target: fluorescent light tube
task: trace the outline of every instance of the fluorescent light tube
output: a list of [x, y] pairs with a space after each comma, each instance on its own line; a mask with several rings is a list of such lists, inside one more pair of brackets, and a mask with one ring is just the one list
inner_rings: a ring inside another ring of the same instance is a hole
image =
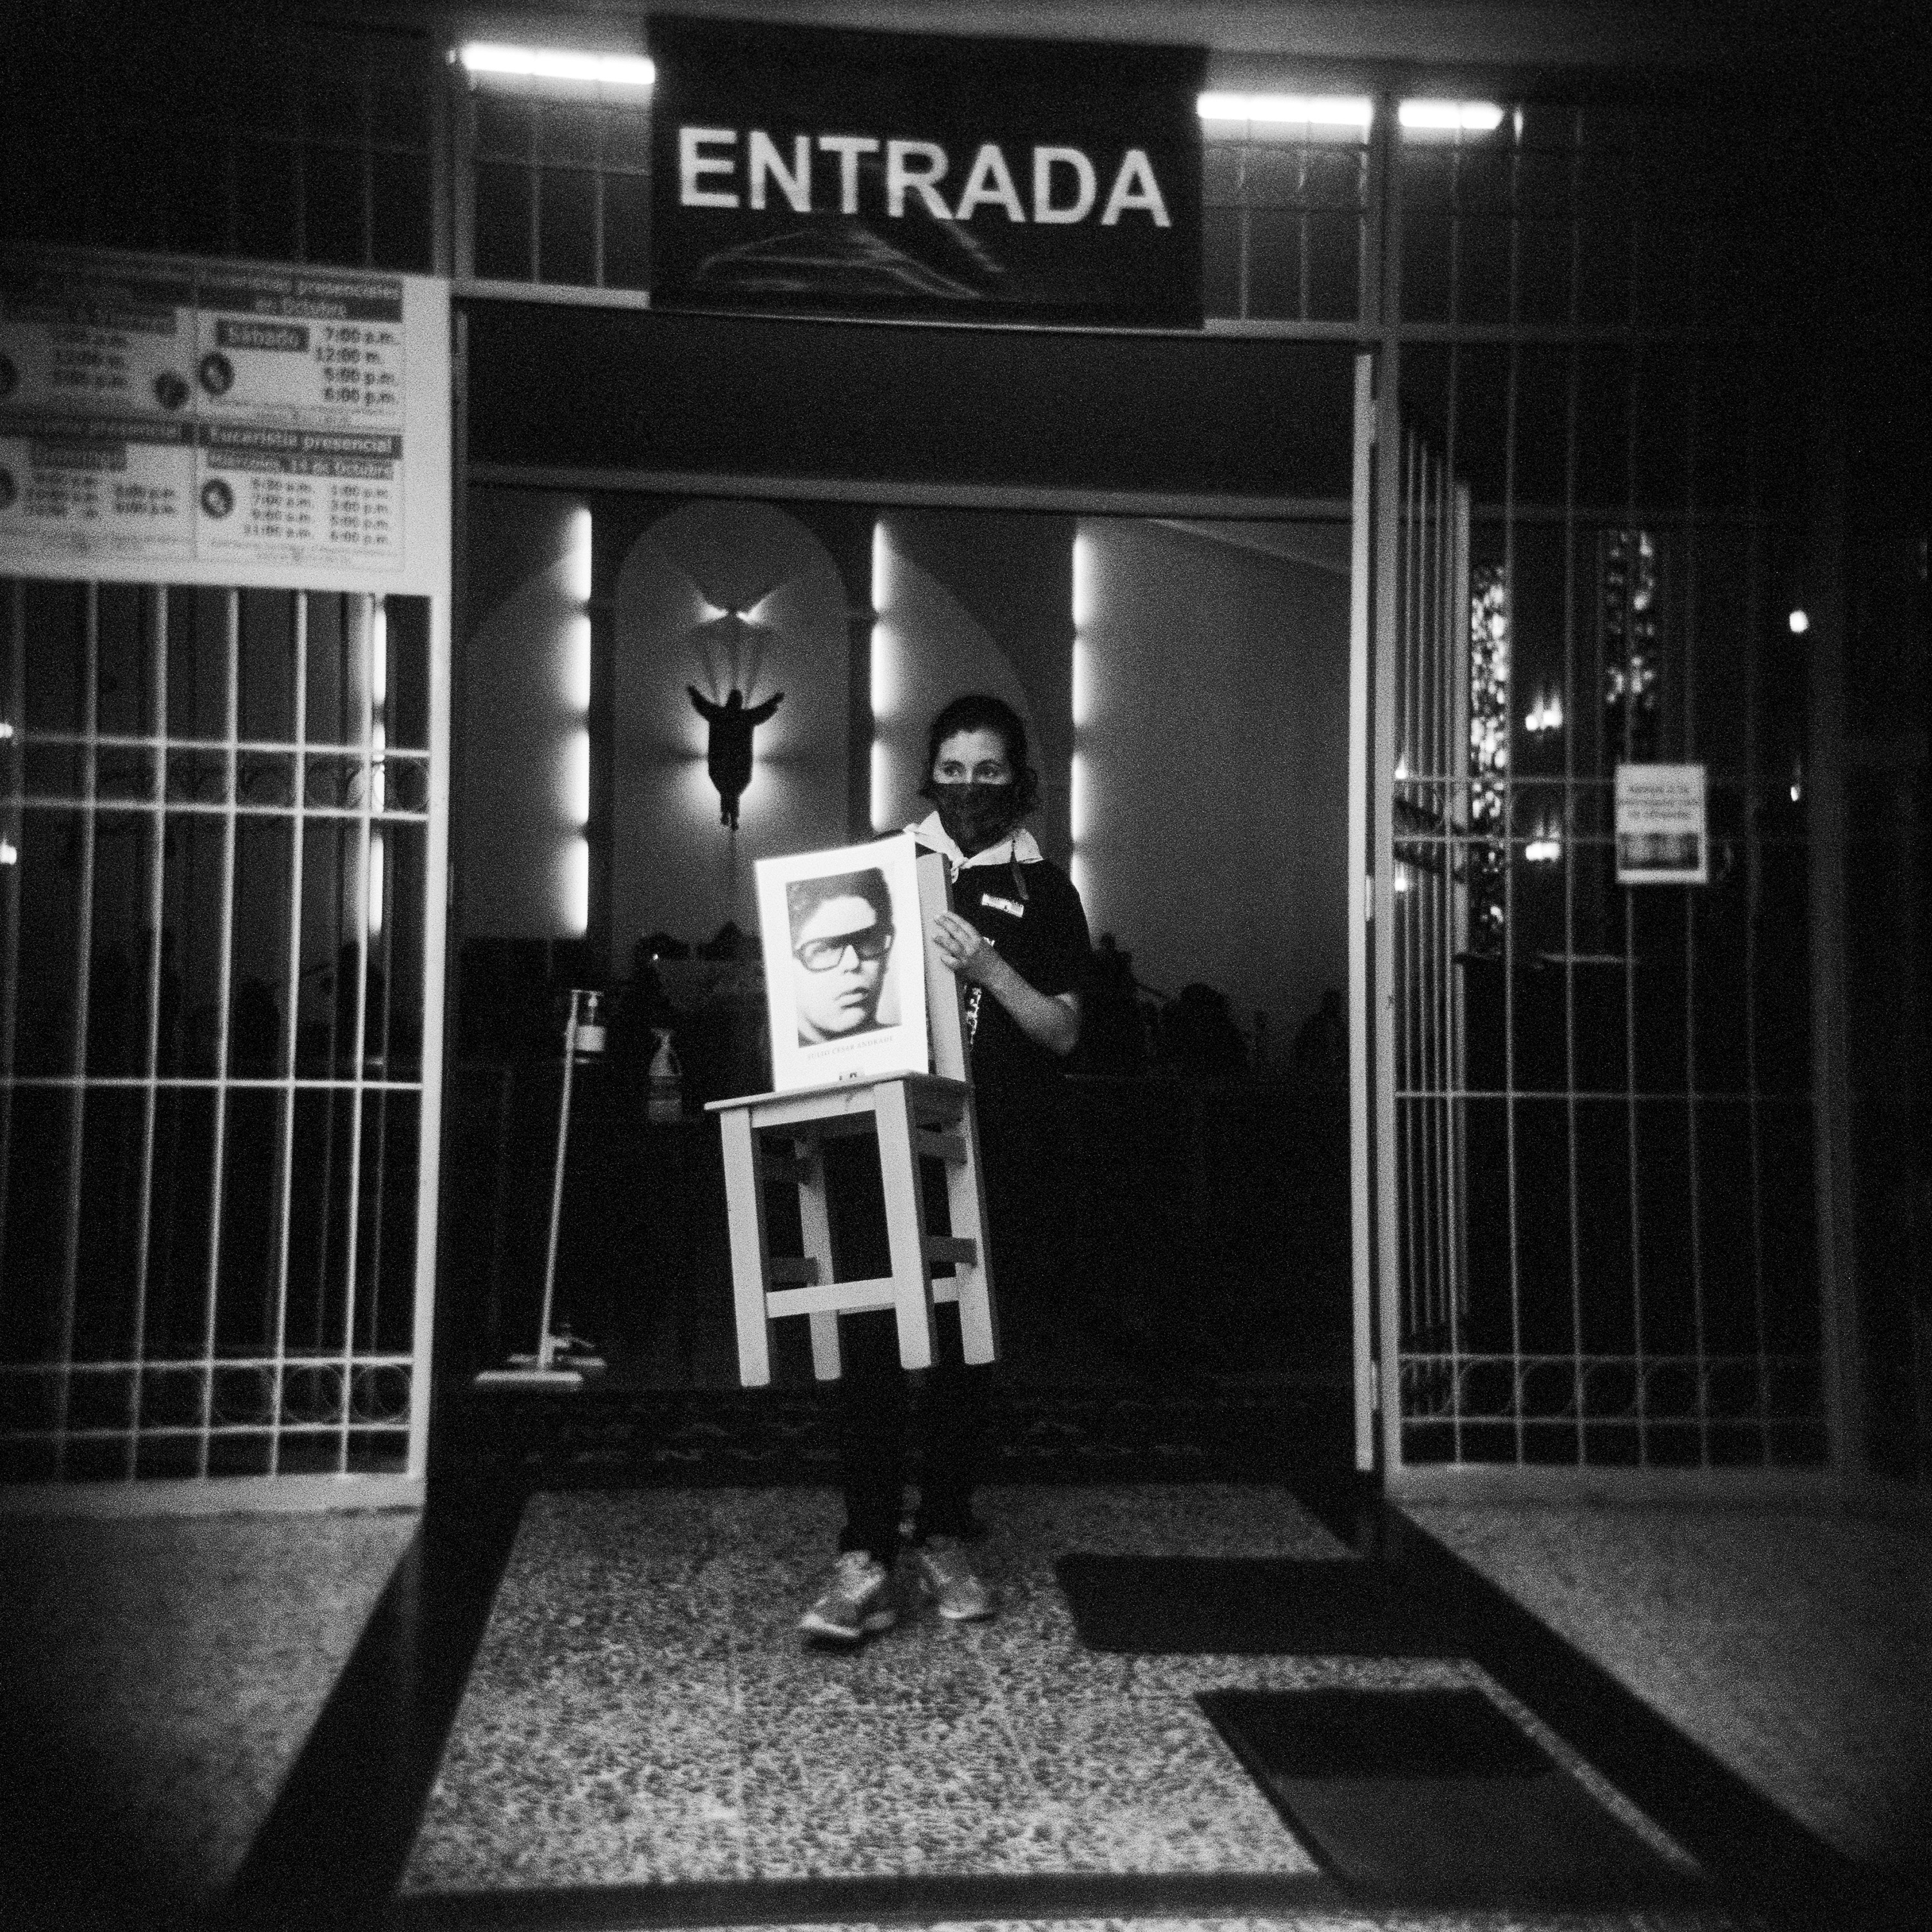
[[1436, 99], [1417, 99], [1402, 101], [1399, 110], [1399, 123], [1406, 128], [1475, 132], [1490, 132], [1500, 124], [1504, 113], [1502, 107], [1495, 103], [1478, 101], [1463, 102]]
[[1255, 94], [1214, 92], [1198, 96], [1197, 112], [1203, 121], [1355, 127], [1366, 129], [1372, 118], [1372, 101], [1366, 97], [1262, 94]]
[[458, 56], [467, 72], [525, 77], [581, 81], [608, 85], [650, 88], [655, 82], [655, 64], [647, 58], [630, 56], [603, 55], [556, 49], [538, 49], [491, 43], [471, 43], [462, 46]]

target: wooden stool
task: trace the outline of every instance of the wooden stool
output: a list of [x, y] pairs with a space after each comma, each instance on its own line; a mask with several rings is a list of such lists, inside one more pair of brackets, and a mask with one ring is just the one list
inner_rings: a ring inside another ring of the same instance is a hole
[[[918, 865], [933, 1072], [904, 1072], [707, 1103], [719, 1119], [723, 1147], [741, 1384], [760, 1387], [770, 1383], [771, 1322], [790, 1316], [809, 1318], [814, 1376], [834, 1380], [842, 1371], [836, 1322], [839, 1313], [891, 1307], [896, 1313], [901, 1363], [909, 1370], [929, 1366], [933, 1359], [932, 1311], [935, 1302], [958, 1303], [966, 1362], [992, 1362], [998, 1346], [976, 1117], [968, 1080], [958, 983], [929, 940], [931, 915], [946, 904], [944, 860], [928, 854]], [[834, 1279], [823, 1150], [826, 1139], [877, 1128], [892, 1270], [889, 1276], [841, 1282]], [[797, 1185], [805, 1254], [796, 1258], [771, 1255], [766, 1225], [766, 1184], [784, 1179]], [[928, 1234], [920, 1163], [933, 1157], [945, 1164], [951, 1233]], [[782, 1154], [766, 1148], [767, 1134], [790, 1143]]]

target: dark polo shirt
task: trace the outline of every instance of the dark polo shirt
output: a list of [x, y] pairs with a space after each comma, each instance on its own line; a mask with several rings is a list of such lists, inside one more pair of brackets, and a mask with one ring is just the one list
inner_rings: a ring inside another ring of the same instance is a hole
[[[1089, 968], [1090, 938], [1078, 892], [1062, 869], [1043, 858], [956, 863], [948, 854], [952, 903], [1034, 989], [1049, 997], [1084, 991]], [[979, 998], [970, 1049], [970, 1064], [980, 1118], [990, 1138], [1036, 1124], [1052, 1112], [1066, 1064], [1064, 1059], [1029, 1040], [1002, 1005], [988, 993]]]

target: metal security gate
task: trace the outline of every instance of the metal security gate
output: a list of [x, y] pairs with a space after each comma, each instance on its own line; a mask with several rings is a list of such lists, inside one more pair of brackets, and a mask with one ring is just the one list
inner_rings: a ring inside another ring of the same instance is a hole
[[364, 1498], [417, 1492], [425, 1462], [443, 856], [440, 612], [428, 597], [18, 579], [0, 584], [4, 704], [4, 993], [0, 993], [0, 1481], [109, 1496], [142, 1478], [271, 1478], [285, 1501], [309, 1478], [365, 1477]]
[[1468, 1309], [1464, 1007], [1460, 964], [1468, 952], [1470, 901], [1466, 830], [1492, 807], [1468, 778], [1470, 634], [1468, 490], [1451, 478], [1445, 460], [1411, 429], [1402, 434], [1397, 553], [1393, 586], [1400, 650], [1389, 655], [1393, 708], [1384, 725], [1394, 735], [1393, 782], [1384, 808], [1393, 862], [1383, 869], [1387, 903], [1378, 902], [1384, 949], [1378, 962], [1391, 997], [1379, 1009], [1385, 1032], [1383, 1102], [1397, 1204], [1388, 1229], [1398, 1236], [1396, 1326], [1404, 1402], [1453, 1405]]
[[[1559, 532], [1520, 533], [1509, 505], [1476, 511], [1442, 452], [1383, 403], [1378, 412], [1366, 932], [1372, 1217], [1383, 1465], [1398, 1487], [1429, 1490], [1477, 1471], [1626, 1471], [1666, 1484], [1730, 1471], [1745, 1482], [1819, 1480], [1828, 1458], [1826, 1346], [1814, 1252], [1802, 767], [1767, 772], [1760, 759], [1764, 710], [1789, 702], [1751, 638], [1735, 661], [1698, 662], [1699, 568], [1732, 595], [1756, 580], [1762, 540], [1756, 530], [1571, 516]], [[1703, 758], [1710, 766], [1714, 872], [1709, 887], [1618, 886], [1610, 802], [1617, 764]]]

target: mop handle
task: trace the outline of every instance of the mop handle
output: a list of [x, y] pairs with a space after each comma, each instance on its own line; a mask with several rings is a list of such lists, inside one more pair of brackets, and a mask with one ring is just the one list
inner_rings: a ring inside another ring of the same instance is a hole
[[573, 988], [565, 1037], [565, 1057], [547, 1250], [538, 1369], [546, 1371], [552, 1366], [554, 1340], [551, 1330], [556, 1265], [565, 1174], [566, 1158], [580, 990]]

